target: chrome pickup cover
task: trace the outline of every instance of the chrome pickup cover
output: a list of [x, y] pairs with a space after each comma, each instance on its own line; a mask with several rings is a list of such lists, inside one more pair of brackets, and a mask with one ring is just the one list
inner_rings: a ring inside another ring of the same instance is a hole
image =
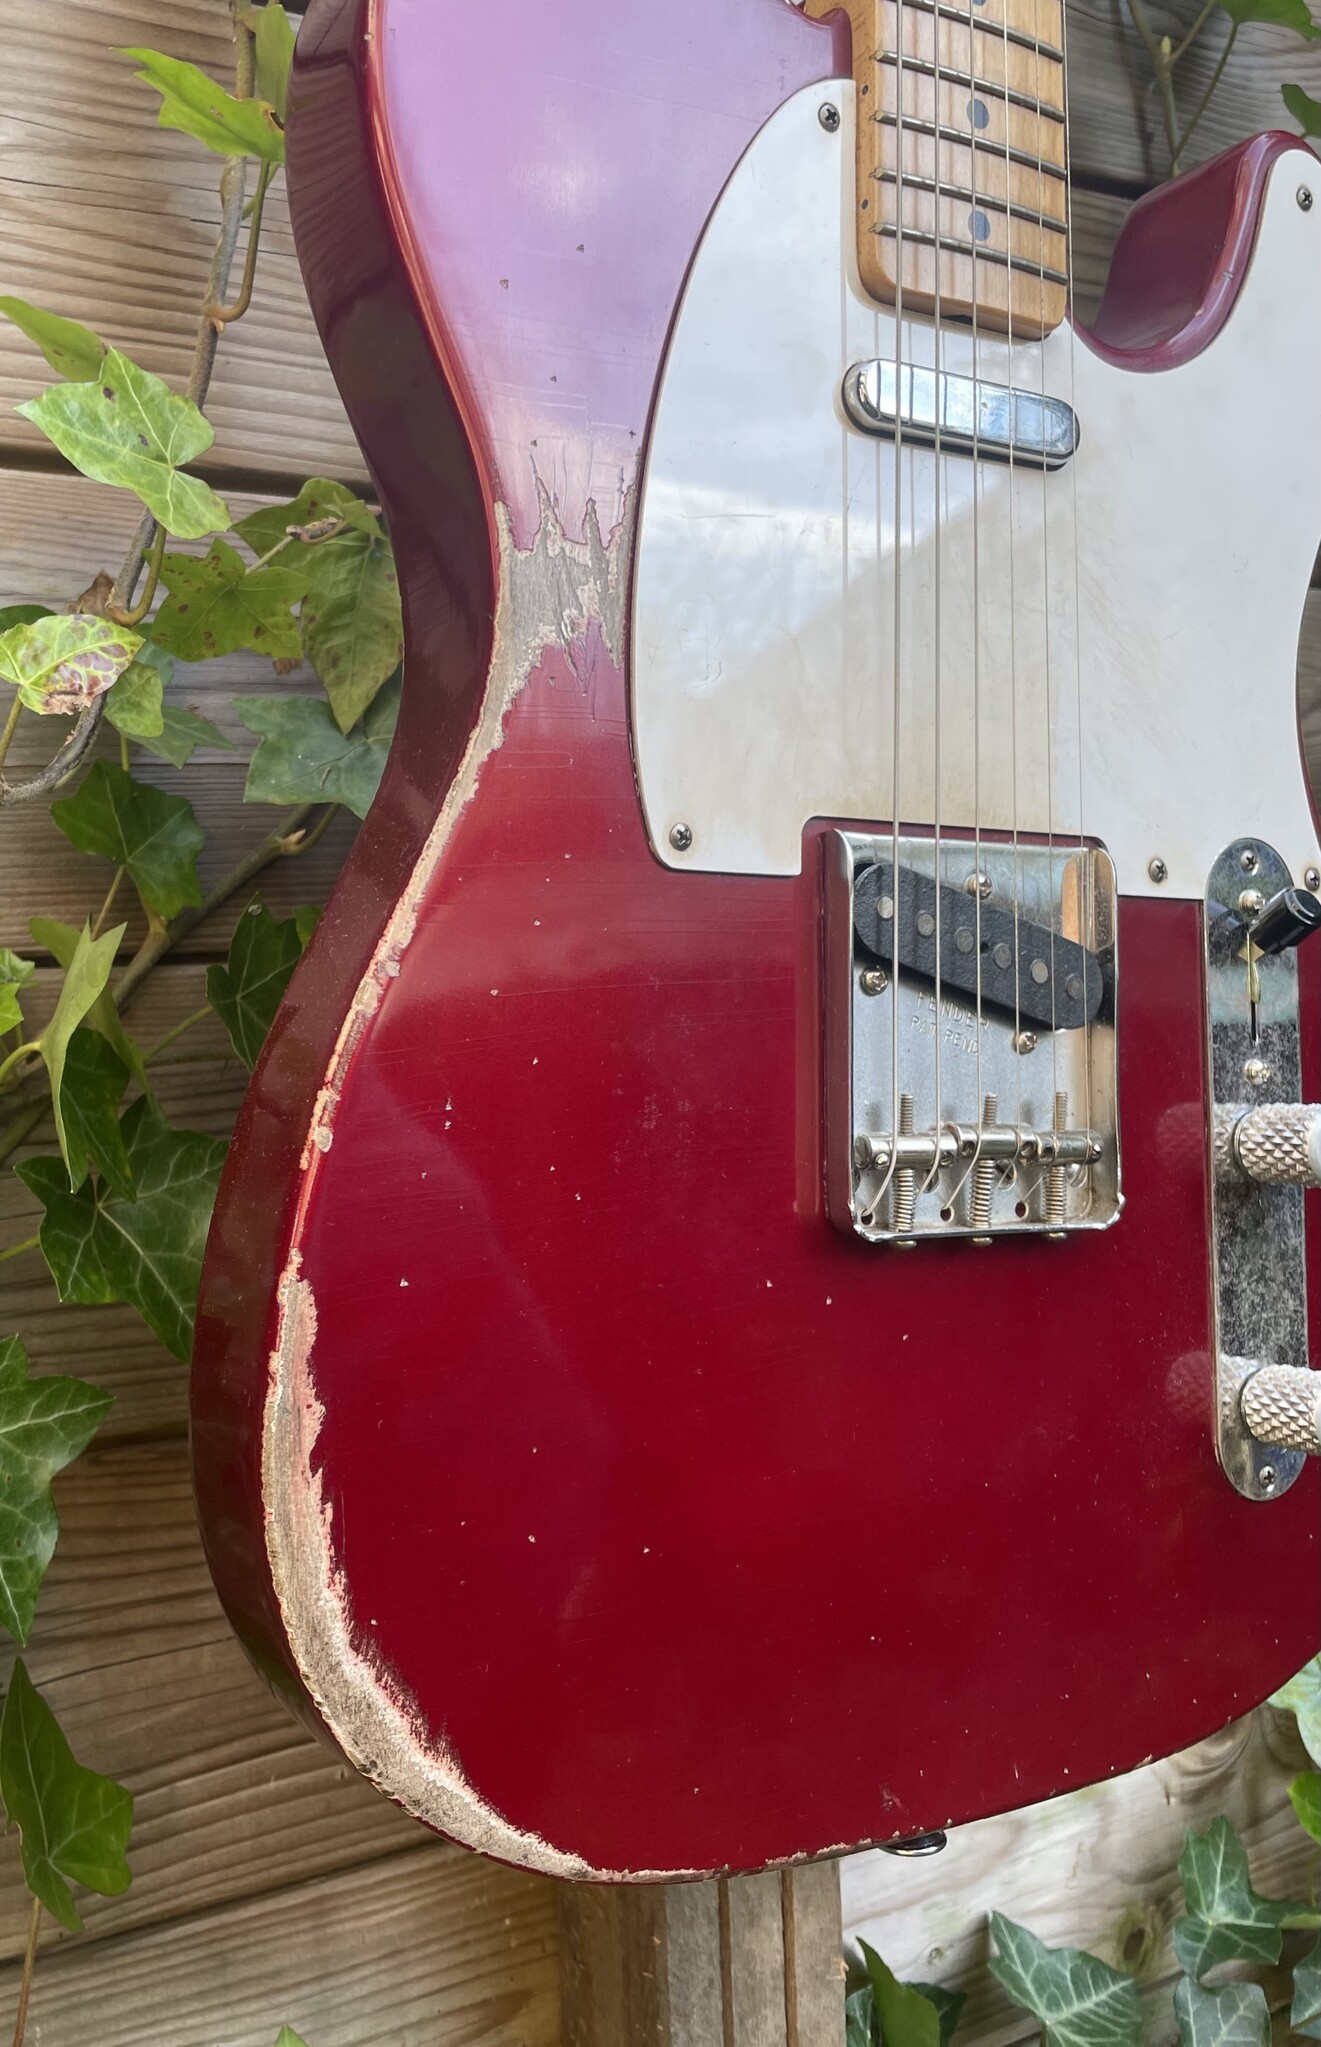
[[1064, 466], [1079, 445], [1080, 432], [1075, 411], [1061, 400], [967, 376], [879, 359], [852, 365], [844, 380], [842, 398], [850, 422], [868, 434], [894, 437], [897, 425], [903, 437], [930, 447], [938, 440], [942, 449], [1053, 470]]

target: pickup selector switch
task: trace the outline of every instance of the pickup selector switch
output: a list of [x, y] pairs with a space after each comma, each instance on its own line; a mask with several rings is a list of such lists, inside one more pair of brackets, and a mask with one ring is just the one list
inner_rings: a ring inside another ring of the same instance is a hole
[[1273, 956], [1298, 946], [1321, 928], [1321, 904], [1313, 895], [1289, 885], [1270, 898], [1261, 909], [1249, 928], [1249, 939], [1256, 952], [1265, 956]]

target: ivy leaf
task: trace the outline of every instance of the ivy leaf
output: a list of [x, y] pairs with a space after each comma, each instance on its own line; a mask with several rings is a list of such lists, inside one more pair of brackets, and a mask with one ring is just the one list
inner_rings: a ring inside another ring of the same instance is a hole
[[110, 723], [128, 739], [144, 741], [161, 736], [164, 730], [163, 691], [173, 669], [173, 658], [149, 643], [144, 643], [138, 655], [122, 673], [108, 695], [105, 714]]
[[240, 721], [261, 739], [250, 764], [244, 794], [246, 800], [284, 803], [314, 801], [339, 802], [364, 818], [377, 791], [393, 735], [398, 710], [399, 690], [397, 683], [381, 691], [357, 727], [345, 737], [325, 704], [307, 697], [257, 697], [233, 699]]
[[306, 2043], [289, 2026], [283, 2026], [276, 2042], [276, 2047], [306, 2047]]
[[880, 1956], [864, 1941], [858, 1943], [867, 1968], [884, 2047], [940, 2047], [940, 2026], [935, 2006], [915, 1988], [899, 1982]]
[[59, 375], [71, 381], [89, 381], [98, 378], [106, 352], [105, 344], [85, 326], [12, 296], [0, 296], [0, 310], [38, 347], [48, 363]]
[[144, 370], [114, 350], [109, 350], [95, 382], [59, 384], [17, 407], [19, 413], [35, 422], [73, 466], [94, 480], [130, 489], [170, 533], [188, 540], [228, 528], [230, 516], [222, 500], [202, 480], [184, 473], [182, 466], [212, 446], [213, 429], [193, 403], [172, 393], [162, 379]]
[[153, 1099], [145, 1095], [133, 1103], [120, 1122], [137, 1198], [127, 1202], [94, 1179], [71, 1194], [56, 1160], [33, 1157], [14, 1170], [46, 1208], [39, 1239], [62, 1300], [96, 1305], [121, 1300], [133, 1306], [176, 1358], [185, 1362], [190, 1352], [202, 1257], [219, 1175], [228, 1147], [222, 1140], [169, 1127]]
[[134, 76], [163, 95], [157, 125], [189, 134], [216, 152], [228, 156], [251, 156], [276, 167], [284, 161], [284, 137], [272, 106], [260, 100], [236, 100], [196, 66], [146, 48], [125, 48], [119, 53], [143, 67]]
[[36, 972], [34, 963], [26, 961], [7, 948], [0, 947], [0, 1036], [22, 1025], [23, 1019], [18, 992]]
[[58, 1522], [50, 1480], [86, 1448], [113, 1402], [111, 1396], [76, 1379], [56, 1376], [29, 1378], [27, 1352], [19, 1337], [0, 1338], [0, 1622], [20, 1644], [26, 1643], [40, 1589], [57, 1543]]
[[294, 917], [278, 921], [256, 900], [238, 920], [230, 945], [227, 963], [208, 967], [207, 997], [223, 1023], [236, 1053], [251, 1072], [305, 943]]
[[324, 686], [342, 734], [350, 732], [400, 663], [403, 647], [401, 600], [392, 552], [384, 535], [372, 536], [356, 527], [316, 548], [301, 609], [302, 649]]
[[74, 796], [52, 802], [49, 813], [60, 830], [78, 849], [100, 855], [127, 870], [148, 910], [167, 920], [184, 907], [202, 903], [195, 861], [205, 839], [190, 802], [139, 782], [112, 762], [96, 761]]
[[49, 617], [53, 615], [48, 607], [37, 604], [16, 604], [0, 608], [0, 634], [5, 634], [15, 625], [30, 624], [42, 618]]
[[1305, 40], [1321, 39], [1321, 29], [1314, 21], [1304, 0], [1221, 0], [1221, 4], [1237, 26], [1253, 22], [1283, 27], [1292, 30]]
[[91, 613], [49, 614], [31, 622], [14, 625], [0, 637], [0, 678], [14, 685], [25, 707], [43, 715], [77, 714], [88, 703], [107, 692], [132, 661], [143, 643], [140, 636]]
[[1295, 1778], [1289, 1786], [1289, 1798], [1295, 1814], [1303, 1828], [1314, 1841], [1321, 1843], [1321, 1773], [1307, 1772]]
[[1185, 1975], [1177, 1985], [1174, 1998], [1174, 2010], [1182, 2047], [1270, 2047], [1271, 2033], [1270, 2015], [1263, 1989], [1255, 1983], [1233, 1983], [1220, 1990], [1211, 1990]]
[[[142, 1055], [135, 1042], [124, 1029], [108, 989], [102, 992], [88, 1011], [84, 1020], [87, 1025], [103, 1035], [144, 1090], [148, 1084]], [[82, 934], [76, 928], [51, 919], [35, 918], [30, 921], [29, 929], [35, 944], [50, 952], [67, 974], [77, 953]]]
[[272, 105], [281, 124], [286, 120], [288, 83], [295, 42], [295, 31], [282, 5], [268, 0], [268, 4], [251, 10], [251, 23], [255, 40], [256, 98]]
[[[77, 1149], [71, 1152], [64, 1096], [65, 1066], [71, 1038], [105, 989], [120, 939], [126, 928], [123, 923], [94, 941], [86, 924], [79, 935], [65, 975], [54, 1013], [37, 1042], [50, 1079], [54, 1117], [60, 1146], [71, 1185], [79, 1184], [74, 1175]], [[85, 1153], [80, 1177], [86, 1177]]]
[[132, 1175], [119, 1122], [119, 1105], [129, 1078], [129, 1069], [102, 1035], [82, 1026], [74, 1031], [68, 1043], [61, 1088], [61, 1107], [70, 1184], [73, 1189], [83, 1184], [92, 1163], [123, 1196], [132, 1197]]
[[214, 541], [206, 558], [166, 553], [161, 576], [171, 594], [152, 622], [155, 643], [186, 661], [206, 661], [247, 648], [275, 659], [297, 657], [300, 651], [300, 630], [290, 608], [302, 595], [302, 579], [276, 566], [249, 570], [238, 552], [222, 539]]
[[293, 502], [261, 508], [238, 521], [234, 529], [260, 560], [279, 547], [279, 566], [304, 575], [322, 548], [332, 544], [332, 538], [312, 541], [294, 536], [290, 529], [312, 529], [337, 521], [370, 538], [381, 537], [381, 526], [366, 504], [345, 485], [321, 477], [306, 482]]
[[879, 2036], [874, 2021], [874, 1995], [869, 1983], [847, 1995], [845, 2006], [845, 2047], [880, 2047]]
[[1261, 1897], [1252, 1886], [1247, 1855], [1236, 1833], [1224, 1818], [1216, 1818], [1204, 1834], [1189, 1833], [1179, 1863], [1189, 1914], [1175, 1924], [1173, 1939], [1179, 1962], [1188, 1975], [1199, 1980], [1214, 1964], [1233, 1959], [1273, 1962], [1279, 1958], [1282, 1942], [1281, 1927], [1293, 1914], [1308, 1909], [1294, 1901], [1274, 1901]]
[[991, 1925], [998, 1953], [989, 1966], [1012, 1999], [1039, 2019], [1049, 2047], [1144, 2047], [1136, 1983], [1085, 1951], [1068, 1948], [1051, 1949], [1015, 1922], [994, 1912]]
[[1321, 138], [1321, 102], [1314, 99], [1297, 83], [1285, 83], [1281, 89], [1282, 97], [1288, 111], [1299, 124], [1304, 136], [1310, 138]]
[[163, 707], [163, 731], [157, 738], [141, 741], [150, 752], [180, 768], [185, 766], [198, 747], [206, 744], [234, 751], [234, 743], [208, 719], [188, 709], [166, 702]]
[[942, 1986], [917, 1982], [907, 1986], [929, 2001], [936, 2010], [940, 2033], [940, 2047], [950, 2047], [950, 2043], [957, 2028], [966, 1997], [965, 1993], [952, 1991]]
[[15, 1664], [0, 1723], [0, 1788], [9, 1822], [20, 1829], [24, 1873], [28, 1888], [67, 1929], [77, 1932], [82, 1924], [69, 1885], [75, 1881], [105, 1896], [121, 1895], [132, 1879], [124, 1853], [132, 1826], [133, 1800], [123, 1786], [77, 1763], [52, 1711], [33, 1686], [21, 1658]]
[[1321, 1766], [1321, 1655], [1314, 1658], [1268, 1701], [1279, 1709], [1290, 1711], [1295, 1715], [1300, 1736], [1312, 1760]]
[[1321, 1939], [1295, 1966], [1293, 1977], [1294, 1991], [1290, 2018], [1293, 2031], [1313, 2039], [1321, 2039]]

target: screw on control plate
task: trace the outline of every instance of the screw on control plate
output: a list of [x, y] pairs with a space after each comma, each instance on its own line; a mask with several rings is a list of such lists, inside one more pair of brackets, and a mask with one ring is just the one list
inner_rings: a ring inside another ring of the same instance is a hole
[[839, 129], [841, 122], [841, 117], [839, 109], [834, 103], [826, 102], [821, 105], [818, 111], [818, 118], [821, 126], [828, 132], [833, 133]]
[[1315, 893], [1321, 890], [1321, 869], [1314, 865], [1309, 865], [1304, 872], [1304, 883], [1308, 890]]
[[878, 995], [889, 986], [889, 976], [882, 968], [868, 968], [861, 973], [859, 984], [863, 993], [870, 996]]
[[671, 847], [675, 850], [681, 852], [687, 851], [693, 843], [693, 833], [691, 827], [685, 823], [677, 823], [670, 830], [668, 836]]
[[1274, 1466], [1264, 1465], [1258, 1470], [1258, 1481], [1262, 1490], [1266, 1492], [1274, 1491], [1277, 1481], [1277, 1474]]
[[1256, 917], [1264, 907], [1264, 898], [1260, 890], [1254, 889], [1246, 889], [1240, 892], [1239, 901], [1239, 909], [1245, 916]]
[[1301, 185], [1297, 190], [1296, 195], [1297, 205], [1305, 212], [1310, 211], [1314, 202], [1313, 194], [1310, 188]]
[[1148, 871], [1149, 877], [1153, 883], [1162, 884], [1168, 877], [1168, 866], [1164, 859], [1157, 856], [1151, 859], [1148, 864]]
[[1244, 1077], [1252, 1086], [1264, 1086], [1272, 1077], [1272, 1069], [1265, 1060], [1253, 1057], [1245, 1062]]
[[1252, 846], [1245, 846], [1239, 854], [1239, 863], [1241, 870], [1245, 873], [1255, 873], [1259, 865], [1259, 856], [1256, 848]]

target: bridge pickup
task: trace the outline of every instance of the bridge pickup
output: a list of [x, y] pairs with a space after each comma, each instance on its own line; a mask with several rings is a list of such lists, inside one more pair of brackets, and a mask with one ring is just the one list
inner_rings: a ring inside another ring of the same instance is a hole
[[1076, 415], [1069, 405], [1052, 397], [952, 373], [874, 359], [851, 367], [844, 380], [842, 398], [847, 417], [864, 432], [893, 439], [897, 431], [904, 440], [942, 449], [1053, 470], [1062, 467], [1074, 453], [1081, 437]]
[[1035, 1026], [1055, 1030], [1080, 1029], [1096, 1017], [1105, 989], [1100, 959], [1084, 947], [1041, 924], [901, 865], [897, 903], [891, 863], [879, 862], [859, 872], [854, 889], [854, 930], [859, 945], [880, 961], [897, 966], [934, 984], [937, 971], [937, 934], [942, 988]]

